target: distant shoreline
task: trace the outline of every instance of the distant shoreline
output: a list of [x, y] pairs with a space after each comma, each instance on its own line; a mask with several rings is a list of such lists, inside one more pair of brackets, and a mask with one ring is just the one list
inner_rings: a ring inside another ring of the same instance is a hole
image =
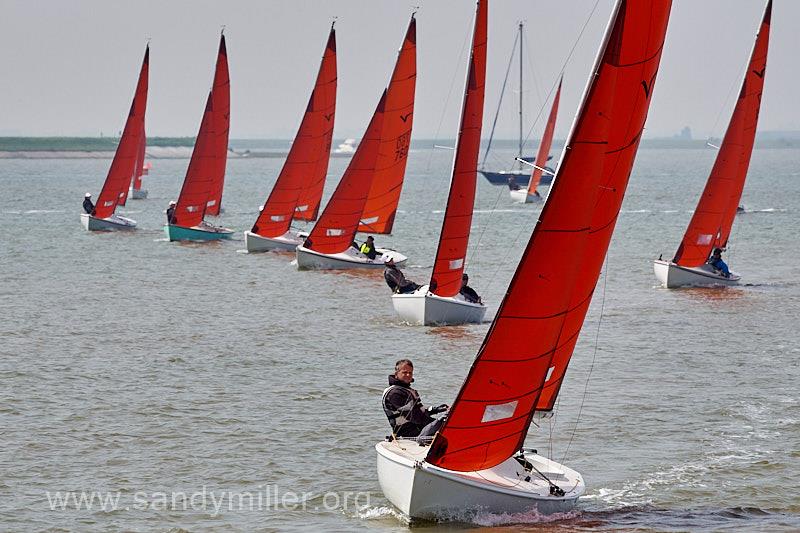
[[[118, 142], [118, 138], [54, 137], [0, 137], [0, 159], [112, 159]], [[285, 139], [256, 140], [251, 139], [231, 139], [228, 158], [284, 158], [287, 154], [292, 141]], [[152, 137], [147, 139], [147, 157], [154, 159], [186, 159], [191, 158], [195, 137]], [[800, 135], [796, 132], [764, 132], [759, 134], [755, 149], [789, 149], [800, 148]], [[642, 139], [641, 149], [709, 149], [705, 140], [691, 140], [675, 138]], [[421, 139], [412, 141], [412, 149], [430, 149], [434, 144], [447, 146], [455, 144], [453, 139]], [[515, 149], [518, 141], [501, 139], [493, 141], [493, 146], [499, 149]], [[533, 152], [539, 141], [534, 139], [527, 142], [528, 150]], [[332, 153], [331, 157], [350, 157], [353, 153]], [[554, 149], [559, 150], [563, 145], [564, 140], [555, 140]], [[485, 138], [481, 143], [486, 146]]]

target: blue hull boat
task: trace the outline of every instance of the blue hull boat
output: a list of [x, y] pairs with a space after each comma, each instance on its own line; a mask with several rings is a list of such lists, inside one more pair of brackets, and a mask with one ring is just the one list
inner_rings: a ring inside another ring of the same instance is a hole
[[[521, 187], [527, 187], [530, 179], [530, 171], [510, 170], [512, 171], [490, 171], [480, 170], [480, 172], [492, 185], [508, 185], [508, 177], [513, 176], [517, 185]], [[540, 185], [551, 185], [553, 175], [543, 174], [540, 181]], [[544, 168], [550, 172], [554, 173], [553, 169], [549, 167]]]
[[218, 227], [205, 223], [199, 226], [189, 227], [185, 227], [169, 224], [164, 226], [165, 233], [169, 241], [206, 241], [228, 239], [232, 238], [234, 231], [226, 228]]

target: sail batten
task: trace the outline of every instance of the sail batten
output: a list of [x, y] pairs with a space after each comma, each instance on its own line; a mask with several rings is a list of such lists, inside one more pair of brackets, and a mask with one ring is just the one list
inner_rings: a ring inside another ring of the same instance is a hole
[[715, 247], [723, 248], [727, 246], [734, 219], [742, 195], [754, 144], [765, 74], [770, 28], [772, 1], [768, 0], [737, 100], [729, 124], [705, 187], [673, 261], [681, 266], [694, 267], [704, 264]]
[[443, 427], [434, 440], [426, 459], [434, 465], [457, 471], [483, 470], [504, 462], [522, 447], [535, 412], [552, 410], [595, 287], [625, 191], [652, 94], [671, 6], [670, 0], [619, 0], [615, 6], [590, 79], [567, 141], [566, 149], [548, 198], [503, 301]]
[[461, 116], [448, 197], [430, 283], [430, 291], [441, 297], [450, 297], [458, 295], [465, 266], [475, 198], [480, 140], [483, 114], [486, 68], [488, 0], [478, 0], [472, 38], [472, 45], [466, 80]]
[[134, 174], [139, 148], [139, 143], [144, 141], [144, 127], [149, 79], [149, 44], [146, 49], [133, 99], [120, 141], [111, 164], [109, 171], [96, 203], [94, 216], [98, 218], [107, 218], [111, 216], [118, 205], [125, 205], [129, 185]]
[[[252, 229], [253, 233], [269, 238], [281, 236], [289, 230], [292, 219], [315, 220], [321, 199], [328, 167], [335, 117], [335, 108], [337, 81], [335, 30], [332, 24], [315, 83], [302, 120], [286, 160], [273, 188], [261, 212]], [[298, 210], [297, 206], [304, 206], [303, 210]]]

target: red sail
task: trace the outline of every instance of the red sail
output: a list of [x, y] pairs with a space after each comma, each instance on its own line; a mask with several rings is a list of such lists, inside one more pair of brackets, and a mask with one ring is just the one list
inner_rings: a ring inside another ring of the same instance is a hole
[[[137, 153], [137, 158], [134, 165], [132, 178], [130, 187], [135, 190], [141, 190], [141, 178], [143, 171], [144, 154], [146, 142], [146, 137], [145, 133], [144, 120], [142, 120], [142, 125], [141, 129], [142, 131], [139, 143], [139, 147]], [[129, 189], [126, 187], [118, 205], [122, 206], [126, 205]]]
[[335, 33], [332, 28], [323, 57], [318, 78], [318, 84], [312, 94], [314, 109], [325, 120], [325, 124], [319, 126], [321, 130], [319, 143], [323, 144], [324, 148], [320, 149], [313, 162], [313, 168], [308, 175], [298, 198], [293, 217], [296, 220], [313, 221], [317, 219], [327, 173], [335, 115], [335, 109], [337, 82], [337, 66]]
[[[292, 218], [302, 218], [312, 214], [315, 219], [322, 194], [328, 165], [333, 130], [337, 79], [335, 43], [335, 31], [332, 26], [314, 88], [298, 131], [283, 167], [273, 188], [252, 230], [253, 232], [265, 237], [276, 237], [284, 234], [289, 230]], [[310, 192], [300, 201], [301, 192], [305, 190]]]
[[319, 220], [315, 225], [306, 241], [305, 246], [321, 253], [332, 254], [345, 251], [351, 244], [355, 236], [361, 215], [364, 208], [372, 181], [380, 144], [386, 97], [386, 90], [384, 90], [375, 112], [357, 149], [341, 180], [328, 203]]
[[416, 20], [412, 15], [391, 79], [387, 93], [381, 143], [373, 181], [359, 227], [357, 231], [381, 234], [391, 233], [403, 183], [412, 129], [416, 79]]
[[124, 205], [132, 175], [136, 164], [139, 143], [144, 134], [143, 126], [147, 99], [149, 64], [149, 45], [147, 46], [134, 97], [124, 129], [107, 177], [96, 203], [95, 210], [95, 216], [99, 218], [106, 218], [111, 216], [119, 203]]
[[704, 264], [715, 247], [724, 248], [727, 244], [733, 222], [741, 197], [753, 148], [763, 88], [768, 48], [772, 4], [770, 0], [767, 5], [743, 83], [727, 130], [712, 170], [689, 225], [673, 261], [680, 265], [692, 267]]
[[557, 116], [563, 79], [559, 80], [559, 85], [555, 96], [550, 113], [535, 161], [536, 166], [533, 171], [531, 177], [528, 187], [529, 194], [536, 190], [540, 182], [543, 172], [542, 170], [545, 166], [548, 159], [552, 143]]
[[141, 190], [142, 186], [142, 180], [141, 180], [144, 170], [146, 143], [146, 138], [144, 124], [143, 120], [142, 129], [142, 136], [140, 142], [137, 162], [132, 183], [132, 188], [135, 190]]
[[185, 178], [177, 203], [174, 214], [174, 224], [185, 227], [198, 226], [203, 220], [207, 204], [215, 187], [214, 173], [216, 166], [214, 143], [214, 127], [212, 99], [213, 94], [209, 93], [205, 109]]
[[608, 28], [551, 191], [502, 304], [444, 426], [432, 444], [427, 460], [435, 465], [458, 471], [480, 470], [500, 464], [522, 447], [535, 410], [551, 410], [592, 296], [620, 208], [646, 118], [662, 50], [671, 4], [670, 0], [619, 0]]
[[479, 0], [477, 5], [471, 55], [469, 63], [460, 127], [456, 147], [449, 194], [429, 289], [438, 296], [448, 297], [456, 295], [460, 290], [471, 226], [477, 178], [477, 167], [484, 103], [488, 6], [488, 0]]
[[230, 120], [230, 85], [225, 37], [221, 35], [212, 91], [213, 125], [212, 141], [209, 148], [213, 151], [213, 187], [207, 205], [206, 213], [214, 216], [219, 215], [221, 206], [227, 157]]

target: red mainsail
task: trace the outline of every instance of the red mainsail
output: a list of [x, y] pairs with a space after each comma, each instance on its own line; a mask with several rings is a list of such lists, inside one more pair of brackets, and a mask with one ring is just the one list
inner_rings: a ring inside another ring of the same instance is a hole
[[305, 246], [320, 253], [331, 254], [343, 252], [350, 246], [355, 236], [359, 222], [370, 188], [380, 145], [386, 97], [385, 89], [366, 131], [342, 178], [327, 205], [306, 241]]
[[[314, 88], [298, 131], [283, 167], [271, 192], [252, 229], [253, 233], [266, 237], [275, 237], [285, 234], [289, 229], [293, 218], [303, 219], [308, 216], [316, 217], [327, 172], [333, 131], [337, 80], [335, 31], [332, 25]], [[301, 191], [306, 193], [301, 200]]]
[[768, 0], [765, 11], [739, 95], [728, 127], [714, 165], [689, 225], [673, 261], [682, 266], [693, 267], [705, 264], [714, 247], [726, 248], [734, 218], [741, 198], [753, 148], [764, 83], [770, 28], [772, 1]]
[[387, 234], [391, 233], [402, 189], [412, 131], [416, 78], [416, 19], [412, 16], [390, 82], [386, 100], [384, 118], [378, 157], [370, 191], [361, 219], [358, 231], [380, 234]]
[[175, 208], [173, 224], [185, 227], [191, 227], [199, 225], [203, 220], [208, 200], [215, 189], [214, 171], [216, 167], [214, 154], [212, 93], [209, 93], [205, 109], [182, 188]]
[[473, 212], [477, 177], [477, 169], [483, 113], [486, 63], [488, 0], [479, 0], [477, 4], [471, 51], [460, 125], [456, 147], [449, 194], [429, 289], [435, 294], [444, 297], [452, 297], [459, 292], [465, 263]]
[[547, 162], [552, 144], [557, 116], [563, 79], [563, 77], [559, 82], [558, 88], [556, 93], [537, 155], [534, 168], [529, 182], [528, 189], [529, 194], [535, 191], [540, 183], [543, 172], [542, 170], [545, 166]]
[[212, 89], [211, 93], [213, 113], [212, 119], [213, 123], [212, 141], [209, 148], [213, 151], [213, 187], [208, 200], [206, 213], [213, 216], [219, 215], [221, 207], [227, 158], [230, 121], [230, 85], [225, 37], [221, 35]]
[[100, 218], [109, 218], [114, 212], [117, 205], [124, 205], [137, 160], [139, 143], [144, 137], [144, 120], [146, 109], [148, 86], [149, 62], [149, 44], [145, 53], [138, 80], [134, 97], [123, 132], [108, 174], [95, 206], [95, 217]]
[[551, 411], [592, 296], [624, 195], [649, 106], [664, 41], [671, 5], [671, 0], [618, 0], [570, 135], [563, 158], [546, 203], [504, 299], [444, 425], [432, 445], [426, 460], [440, 467], [460, 471], [480, 470], [500, 464], [522, 447], [535, 411]]
[[335, 33], [332, 27], [320, 69], [319, 78], [325, 80], [320, 86], [316, 87], [313, 95], [315, 111], [318, 105], [319, 115], [325, 120], [325, 124], [321, 126], [323, 132], [322, 137], [325, 145], [324, 154], [319, 156], [308, 179], [301, 190], [293, 216], [295, 220], [313, 221], [317, 220], [326, 178], [335, 116], [335, 107], [337, 83], [337, 62]]

